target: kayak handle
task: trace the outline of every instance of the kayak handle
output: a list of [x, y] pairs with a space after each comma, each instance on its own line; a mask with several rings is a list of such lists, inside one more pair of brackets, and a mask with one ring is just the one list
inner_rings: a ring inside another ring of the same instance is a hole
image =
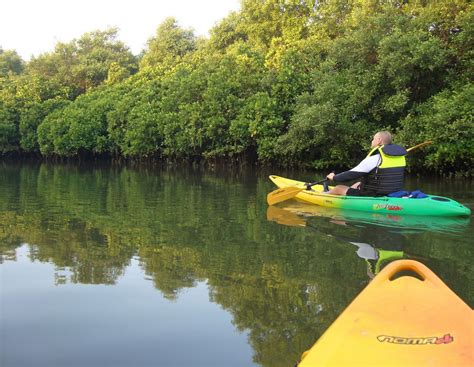
[[371, 283], [379, 283], [396, 281], [398, 279], [397, 275], [401, 275], [398, 273], [411, 272], [416, 273], [414, 277], [422, 281], [427, 281], [431, 283], [436, 286], [444, 286], [444, 284], [440, 278], [427, 267], [423, 264], [417, 261], [413, 260], [403, 259], [405, 260], [398, 260], [392, 262], [383, 269], [374, 279]]

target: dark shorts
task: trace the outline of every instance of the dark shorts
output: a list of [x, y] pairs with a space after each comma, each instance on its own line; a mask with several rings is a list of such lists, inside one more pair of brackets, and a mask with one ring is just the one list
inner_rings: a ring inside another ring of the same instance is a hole
[[346, 193], [346, 196], [381, 196], [381, 195], [371, 191], [361, 191], [360, 189], [356, 189], [349, 187]]

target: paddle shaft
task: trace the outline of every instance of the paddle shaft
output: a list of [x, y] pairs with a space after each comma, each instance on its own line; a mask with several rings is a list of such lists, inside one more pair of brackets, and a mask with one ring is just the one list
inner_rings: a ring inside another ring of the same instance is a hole
[[424, 142], [407, 149], [407, 152], [409, 152], [415, 149], [428, 145], [434, 143], [431, 141], [426, 141]]
[[308, 190], [313, 186], [320, 184], [321, 184], [326, 181], [327, 181], [327, 178], [324, 179], [316, 182], [305, 184], [306, 188], [306, 190]]

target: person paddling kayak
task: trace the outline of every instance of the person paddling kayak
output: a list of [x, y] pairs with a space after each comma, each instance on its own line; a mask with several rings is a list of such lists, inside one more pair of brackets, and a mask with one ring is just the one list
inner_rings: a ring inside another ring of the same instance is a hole
[[337, 174], [331, 173], [327, 175], [327, 179], [336, 183], [362, 179], [361, 181], [356, 183], [351, 186], [341, 185], [337, 185], [327, 192], [327, 194], [353, 196], [384, 196], [390, 193], [403, 190], [404, 173], [406, 164], [405, 156], [408, 151], [403, 147], [398, 145], [392, 144], [392, 137], [390, 133], [385, 131], [380, 131], [374, 135], [371, 145], [371, 150], [365, 159], [360, 162], [357, 166], [348, 171]]

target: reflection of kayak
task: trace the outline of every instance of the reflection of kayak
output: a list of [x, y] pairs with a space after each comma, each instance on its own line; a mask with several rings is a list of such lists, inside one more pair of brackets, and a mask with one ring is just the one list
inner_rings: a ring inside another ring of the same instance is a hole
[[[451, 199], [443, 197], [430, 195], [425, 198], [416, 199], [412, 198], [374, 197], [365, 197], [343, 196], [330, 195], [323, 193], [323, 189], [322, 185], [315, 185], [312, 190], [303, 190], [296, 195], [297, 199], [324, 207], [339, 208], [360, 211], [381, 213], [384, 214], [407, 215], [436, 216], [467, 216], [471, 213], [470, 209]], [[269, 177], [279, 188], [290, 187], [305, 187], [304, 182], [297, 181], [273, 175]]]
[[[291, 201], [283, 204], [280, 208], [286, 211], [306, 217], [323, 217], [346, 223], [358, 224], [362, 223], [390, 228], [397, 228], [412, 231], [427, 230], [439, 232], [457, 232], [462, 230], [467, 227], [471, 219], [467, 216], [448, 216], [444, 217], [440, 216], [402, 215], [373, 212], [368, 212], [331, 208], [327, 208], [298, 201]], [[280, 217], [284, 216], [280, 211]]]
[[411, 260], [398, 260], [388, 265], [375, 278], [356, 298], [321, 337], [311, 349], [303, 354], [299, 367], [318, 366], [474, 366], [473, 341], [474, 312], [430, 270], [421, 263]]

